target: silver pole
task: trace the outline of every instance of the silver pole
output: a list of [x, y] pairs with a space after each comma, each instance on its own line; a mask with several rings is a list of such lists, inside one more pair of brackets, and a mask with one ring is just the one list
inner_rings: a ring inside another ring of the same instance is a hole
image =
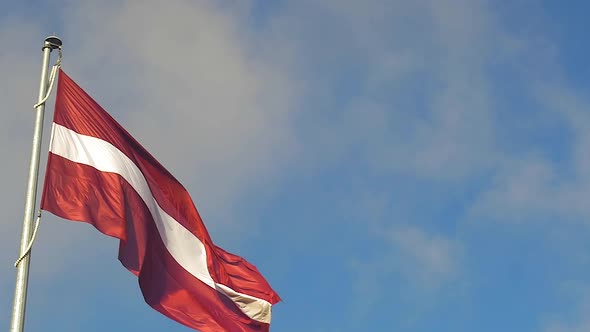
[[[30, 165], [25, 200], [25, 207], [20, 248], [20, 255], [24, 255], [31, 239], [35, 208], [41, 143], [42, 139], [43, 123], [45, 104], [41, 103], [47, 91], [48, 85], [48, 72], [51, 50], [61, 47], [62, 41], [57, 37], [51, 36], [46, 38], [42, 49], [43, 53], [43, 58], [38, 101], [40, 105], [36, 107], [36, 113], [31, 156]], [[17, 272], [11, 323], [10, 332], [23, 332], [25, 314], [30, 258], [30, 254], [27, 254], [17, 266]]]

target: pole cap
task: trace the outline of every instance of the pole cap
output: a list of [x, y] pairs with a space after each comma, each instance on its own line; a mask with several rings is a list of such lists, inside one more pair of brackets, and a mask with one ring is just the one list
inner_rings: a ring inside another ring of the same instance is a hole
[[61, 48], [62, 44], [62, 42], [60, 38], [56, 36], [52, 35], [53, 36], [49, 36], [45, 39], [43, 48], [44, 48], [48, 47], [52, 49], [56, 49]]

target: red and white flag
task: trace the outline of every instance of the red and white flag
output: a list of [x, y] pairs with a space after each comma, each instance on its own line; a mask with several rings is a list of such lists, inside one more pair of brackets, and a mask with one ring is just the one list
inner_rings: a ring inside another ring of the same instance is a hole
[[281, 300], [254, 265], [214, 245], [187, 190], [120, 125], [70, 78], [60, 69], [55, 110], [41, 208], [65, 219], [89, 223], [105, 234], [120, 239], [119, 259], [126, 268], [137, 276], [145, 301], [156, 310], [178, 322], [203, 332], [268, 331], [271, 318], [271, 306]]

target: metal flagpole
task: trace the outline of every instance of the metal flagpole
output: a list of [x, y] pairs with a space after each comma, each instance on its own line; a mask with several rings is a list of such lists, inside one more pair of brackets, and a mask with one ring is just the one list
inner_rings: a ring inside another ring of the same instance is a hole
[[48, 88], [48, 69], [50, 58], [51, 50], [61, 48], [62, 42], [58, 37], [50, 36], [45, 39], [42, 50], [43, 57], [38, 102], [36, 106], [36, 113], [31, 156], [30, 165], [25, 200], [25, 207], [21, 240], [19, 253], [21, 258], [17, 262], [17, 272], [11, 323], [10, 328], [10, 332], [22, 332], [24, 325], [30, 258], [29, 253], [32, 234], [32, 228], [36, 203], [36, 196], [40, 155], [40, 151], [42, 140], [43, 123], [46, 95]]

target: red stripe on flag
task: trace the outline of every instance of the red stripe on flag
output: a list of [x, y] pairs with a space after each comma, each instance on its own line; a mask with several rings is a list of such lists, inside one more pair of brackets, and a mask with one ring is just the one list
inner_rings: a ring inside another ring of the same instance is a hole
[[141, 289], [147, 303], [162, 314], [187, 326], [205, 332], [222, 332], [226, 331], [247, 332], [267, 332], [270, 325], [251, 319], [243, 314], [230, 299], [202, 282], [183, 269], [168, 252], [158, 233], [149, 210], [137, 193], [126, 181], [117, 174], [102, 172], [90, 166], [79, 164], [50, 153], [41, 208], [63, 218], [90, 223], [104, 234], [120, 239], [119, 259], [124, 266], [138, 276]]

